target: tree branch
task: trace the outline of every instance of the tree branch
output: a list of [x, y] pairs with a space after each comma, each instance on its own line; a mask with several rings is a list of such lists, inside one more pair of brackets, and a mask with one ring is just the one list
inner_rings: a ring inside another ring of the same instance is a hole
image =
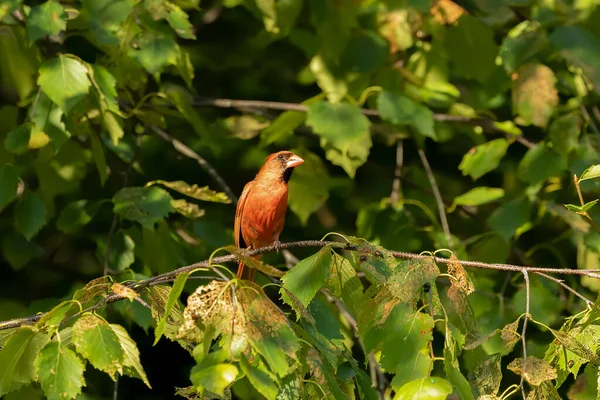
[[445, 211], [445, 207], [443, 203], [439, 189], [436, 182], [435, 177], [427, 159], [425, 153], [422, 148], [418, 148], [418, 153], [420, 157], [425, 170], [429, 181], [433, 191], [434, 196], [438, 209], [440, 219], [443, 230], [446, 240], [448, 246], [451, 250], [454, 247]]
[[[288, 111], [307, 112], [307, 106], [302, 104], [296, 103], [270, 101], [252, 100], [241, 100], [221, 98], [215, 98], [203, 97], [192, 102], [192, 105], [199, 107], [236, 108], [259, 108], [284, 111]], [[453, 123], [457, 123], [474, 126], [479, 126], [487, 131], [499, 134], [507, 135], [507, 133], [496, 126], [494, 120], [478, 117], [465, 117], [465, 116], [436, 113], [433, 117], [435, 121]], [[520, 136], [516, 136], [510, 135], [511, 138], [529, 148], [533, 147], [535, 144]], [[380, 117], [379, 111], [371, 109], [361, 108], [362, 115], [373, 117]]]
[[228, 196], [234, 204], [237, 204], [238, 199], [229, 186], [214, 167], [211, 166], [206, 160], [183, 143], [169, 135], [168, 133], [159, 127], [154, 125], [150, 125], [149, 128], [166, 141], [170, 143], [174, 148], [177, 151], [181, 154], [196, 161], [214, 180]]
[[[600, 279], [600, 269], [595, 270], [562, 269], [531, 266], [522, 266], [510, 264], [488, 263], [473, 261], [453, 260], [467, 267], [502, 271], [555, 274], [564, 275], [580, 275]], [[202, 267], [208, 267], [212, 265], [239, 261], [236, 255], [231, 254], [212, 258], [212, 261], [206, 260], [176, 269], [145, 280], [129, 283], [124, 286], [140, 292], [143, 288], [172, 281], [179, 274], [192, 271]], [[321, 248], [327, 246], [335, 249], [351, 251], [359, 251], [358, 246], [348, 243], [314, 240], [281, 243], [247, 251], [249, 256], [273, 252], [279, 250], [297, 248]], [[452, 260], [436, 256], [396, 251], [389, 251], [395, 258], [411, 260], [416, 259], [431, 259], [440, 264], [448, 264]], [[47, 313], [39, 313], [33, 316], [0, 322], [0, 330], [4, 330], [34, 323]], [[106, 297], [98, 303], [82, 311], [83, 312], [92, 311], [104, 305], [127, 298], [113, 293]], [[373, 250], [371, 254], [380, 257], [381, 253], [377, 250]], [[369, 252], [368, 248], [362, 248], [359, 250]], [[82, 314], [78, 313], [72, 317]]]

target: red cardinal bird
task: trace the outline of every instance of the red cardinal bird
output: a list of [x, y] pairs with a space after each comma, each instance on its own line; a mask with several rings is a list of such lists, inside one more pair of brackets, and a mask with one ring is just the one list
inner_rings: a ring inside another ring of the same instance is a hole
[[[288, 182], [295, 167], [303, 163], [303, 159], [289, 151], [281, 151], [267, 156], [264, 164], [254, 179], [245, 185], [237, 206], [234, 227], [235, 243], [238, 248], [259, 248], [278, 242], [279, 236], [283, 229], [288, 197]], [[256, 270], [248, 268], [244, 274], [244, 262], [239, 262], [237, 277], [253, 281]], [[256, 256], [259, 260], [262, 256]]]

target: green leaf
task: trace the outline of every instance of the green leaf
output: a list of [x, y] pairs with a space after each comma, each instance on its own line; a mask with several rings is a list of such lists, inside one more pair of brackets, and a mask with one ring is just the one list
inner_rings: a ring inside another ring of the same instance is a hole
[[72, 234], [77, 232], [91, 221], [98, 211], [103, 202], [102, 201], [93, 203], [89, 203], [88, 200], [82, 199], [70, 203], [62, 209], [56, 222], [56, 228], [62, 232]]
[[566, 60], [571, 64], [582, 69], [583, 73], [591, 82], [596, 93], [600, 93], [600, 42], [598, 38], [584, 28], [577, 26], [558, 26], [550, 36], [550, 40], [553, 45]]
[[349, 42], [341, 56], [340, 62], [346, 70], [356, 73], [367, 73], [384, 65], [387, 60], [389, 52], [388, 42], [374, 31], [362, 30], [351, 36]]
[[114, 212], [126, 219], [138, 222], [145, 228], [152, 230], [156, 222], [164, 219], [172, 210], [172, 198], [165, 190], [154, 187], [128, 187], [120, 190], [115, 194], [112, 200], [114, 204]]
[[325, 287], [330, 294], [335, 297], [342, 300], [352, 315], [357, 315], [362, 304], [364, 288], [359, 277], [357, 275], [355, 270], [349, 260], [334, 252], [332, 254], [332, 261], [330, 265], [330, 275], [325, 283]]
[[163, 68], [169, 65], [176, 65], [180, 51], [176, 41], [170, 37], [155, 37], [149, 36], [144, 38], [140, 41], [138, 50], [130, 50], [129, 55], [136, 60], [151, 74], [156, 74], [161, 72]]
[[182, 38], [187, 39], [191, 39], [195, 40], [196, 37], [193, 31], [193, 27], [189, 20], [188, 14], [184, 11], [177, 5], [173, 3], [167, 3], [170, 10], [166, 17], [167, 21], [173, 30]]
[[502, 372], [500, 364], [501, 356], [500, 354], [493, 354], [480, 362], [476, 365], [473, 372], [474, 376], [473, 383], [478, 390], [480, 395], [487, 395], [496, 396], [500, 388], [502, 377]]
[[497, 168], [501, 160], [505, 155], [509, 145], [508, 141], [505, 139], [496, 139], [472, 148], [464, 155], [459, 167], [463, 174], [464, 175], [470, 175], [474, 181], [489, 172]]
[[580, 213], [584, 213], [591, 209], [599, 200], [600, 199], [596, 199], [594, 200], [589, 202], [581, 206], [569, 204], [565, 204], [565, 206], [568, 210], [573, 211]]
[[5, 147], [8, 152], [16, 154], [23, 154], [27, 152], [29, 148], [29, 143], [31, 138], [32, 128], [30, 124], [24, 124], [9, 132], [5, 139], [4, 144]]
[[379, 95], [377, 101], [377, 106], [382, 119], [397, 125], [408, 125], [414, 127], [422, 134], [437, 141], [437, 136], [434, 130], [433, 112], [428, 108], [420, 104], [415, 102], [409, 98], [389, 91], [384, 90]]
[[332, 261], [332, 249], [327, 246], [322, 248], [319, 252], [301, 261], [282, 277], [283, 288], [290, 291], [294, 296], [298, 298], [303, 305], [307, 307], [320, 288], [324, 285], [326, 280], [329, 276], [329, 272]]
[[575, 113], [570, 113], [561, 116], [553, 120], [548, 129], [548, 136], [553, 145], [553, 148], [562, 155], [567, 155], [578, 147], [578, 140], [582, 129], [583, 123], [581, 116]]
[[312, 214], [323, 206], [329, 197], [330, 177], [326, 167], [320, 157], [313, 153], [303, 149], [294, 149], [293, 152], [302, 157], [305, 161], [304, 165], [294, 171], [293, 178], [288, 182], [289, 190], [288, 203], [290, 208], [298, 217], [305, 227], [309, 218]]
[[512, 28], [504, 39], [500, 48], [499, 54], [502, 59], [502, 63], [506, 71], [509, 73], [516, 71], [519, 67], [532, 59], [548, 44], [548, 40], [546, 36], [545, 32], [537, 21], [533, 21], [525, 20]]
[[37, 233], [46, 223], [46, 208], [44, 204], [37, 195], [29, 190], [25, 190], [21, 199], [16, 208], [16, 219], [19, 229], [28, 241], [29, 240], [34, 237]]
[[9, 233], [2, 238], [2, 253], [5, 260], [9, 263], [13, 270], [17, 271], [19, 270], [33, 259], [40, 257], [45, 254], [44, 248], [32, 241], [29, 241], [19, 234], [15, 232], [16, 233]]
[[512, 94], [512, 101], [513, 113], [519, 115], [516, 122], [522, 125], [527, 125], [532, 124], [544, 128], [546, 127], [555, 109], [559, 102], [558, 92], [555, 86], [556, 78], [552, 70], [546, 65], [532, 63], [524, 65], [518, 69], [517, 73], [518, 77], [513, 81]]
[[309, 66], [311, 72], [319, 86], [327, 96], [328, 100], [334, 103], [340, 102], [346, 95], [348, 91], [347, 83], [346, 83], [342, 72], [331, 62], [321, 55], [317, 54], [312, 59]]
[[49, 340], [48, 336], [27, 326], [23, 326], [15, 331], [4, 344], [0, 351], [0, 396], [17, 389], [35, 379], [34, 361], [40, 351]]
[[73, 326], [73, 342], [78, 352], [91, 362], [93, 366], [98, 369], [105, 372], [114, 379], [117, 372], [122, 374], [125, 354], [119, 340], [119, 338], [106, 321], [92, 314], [88, 313], [80, 317]]
[[182, 199], [173, 199], [171, 203], [174, 212], [176, 212], [190, 219], [196, 219], [201, 217], [205, 215], [205, 210], [199, 208], [198, 204], [188, 202]]
[[35, 361], [36, 373], [46, 396], [49, 400], [60, 399], [72, 399], [81, 393], [81, 387], [85, 385], [83, 374], [85, 368], [84, 364], [77, 354], [59, 341], [54, 341], [47, 344], [41, 351]]
[[565, 158], [552, 149], [547, 147], [544, 143], [539, 143], [529, 150], [521, 160], [518, 167], [518, 175], [520, 179], [532, 185], [543, 181], [552, 176], [559, 176], [563, 171], [567, 169], [567, 162]]
[[324, 101], [320, 101], [308, 106], [306, 124], [312, 128], [314, 132], [322, 138], [321, 145], [326, 151], [326, 157], [335, 164], [343, 167], [350, 177], [354, 177], [357, 168], [366, 161], [372, 144], [369, 131], [370, 121], [363, 115], [358, 107], [347, 103], [332, 104]]
[[178, 275], [173, 284], [172, 288], [169, 293], [167, 301], [164, 308], [164, 311], [160, 317], [157, 321], [157, 325], [155, 331], [155, 338], [154, 345], [156, 345], [165, 331], [166, 324], [175, 305], [178, 304], [179, 298], [183, 290], [185, 284], [191, 272], [186, 272]]
[[66, 19], [67, 15], [61, 4], [53, 0], [50, 0], [42, 4], [32, 7], [26, 22], [29, 38], [32, 41], [51, 35], [55, 35], [66, 29]]
[[81, 16], [83, 20], [87, 22], [96, 39], [100, 44], [107, 45], [118, 45], [118, 38], [122, 31], [123, 22], [132, 14], [132, 2], [125, 0], [82, 0], [83, 6], [81, 10]]
[[474, 206], [483, 204], [487, 204], [495, 201], [504, 197], [504, 190], [500, 188], [481, 187], [477, 187], [465, 193], [456, 197], [453, 202], [452, 206], [448, 210], [448, 212], [452, 212], [458, 205]]
[[296, 353], [300, 348], [300, 344], [285, 315], [264, 293], [258, 286], [249, 282], [250, 287], [245, 290], [238, 290], [236, 294], [238, 298], [238, 306], [244, 314], [245, 322], [245, 327], [244, 331], [252, 347], [265, 359], [271, 370], [281, 377], [288, 375], [294, 368], [298, 360]]
[[449, 59], [454, 65], [456, 75], [469, 79], [474, 79], [482, 83], [486, 82], [496, 67], [495, 62], [498, 51], [494, 38], [494, 33], [490, 27], [474, 16], [468, 15], [463, 15], [457, 20], [457, 25], [449, 28], [446, 34], [444, 45], [448, 53], [453, 56]]
[[231, 202], [226, 193], [211, 190], [208, 186], [200, 187], [196, 184], [190, 185], [183, 181], [178, 181], [170, 182], [162, 180], [156, 180], [147, 183], [146, 187], [157, 184], [159, 184], [192, 198], [199, 200], [206, 201], [229, 204]]
[[238, 370], [236, 366], [232, 364], [218, 364], [199, 369], [196, 367], [192, 368], [190, 378], [192, 382], [197, 389], [202, 389], [220, 396], [224, 396], [224, 391], [228, 386], [234, 382], [238, 375]]
[[[148, 301], [151, 306], [152, 317], [157, 321], [164, 317], [166, 306], [172, 289], [170, 286], [156, 285], [145, 289], [148, 295]], [[179, 332], [180, 325], [183, 319], [183, 315], [179, 304], [176, 302], [167, 317], [164, 326], [163, 333], [169, 340], [175, 340]], [[178, 342], [186, 349], [191, 350], [189, 344], [183, 341]]]
[[124, 357], [123, 362], [123, 370], [125, 375], [138, 378], [144, 382], [148, 388], [152, 389], [145, 372], [141, 364], [139, 356], [139, 351], [136, 344], [125, 329], [120, 325], [114, 324], [110, 324], [110, 327], [117, 336], [123, 350]]
[[37, 83], [41, 86], [41, 90], [55, 103], [57, 104], [66, 112], [83, 99], [83, 98], [89, 91], [91, 83], [88, 77], [87, 69], [79, 60], [60, 53], [57, 57], [52, 58], [41, 65], [39, 69], [39, 75]]
[[293, 134], [295, 129], [302, 125], [306, 118], [306, 113], [295, 111], [285, 111], [274, 120], [273, 120], [269, 126], [262, 130], [261, 135], [261, 143], [268, 145], [282, 141]]
[[526, 197], [521, 197], [504, 204], [492, 212], [488, 218], [487, 222], [490, 227], [495, 230], [507, 241], [516, 234], [518, 236], [530, 227], [531, 227], [530, 218], [530, 207]]
[[276, 400], [279, 389], [271, 374], [267, 371], [263, 362], [250, 364], [246, 358], [242, 357], [240, 361], [240, 365], [242, 370], [254, 388], [268, 400]]
[[128, 234], [121, 230], [116, 233], [112, 239], [110, 248], [107, 255], [106, 248], [107, 244], [105, 238], [101, 238], [97, 239], [97, 243], [96, 254], [101, 263], [105, 262], [106, 257], [108, 257], [108, 267], [116, 272], [121, 272], [127, 269], [134, 263], [135, 259], [134, 251], [135, 247], [135, 242]]
[[108, 111], [104, 111], [102, 118], [103, 125], [112, 141], [112, 142], [116, 147], [120, 140], [124, 135], [124, 131], [122, 127], [120, 122], [120, 118], [114, 114]]
[[90, 134], [90, 138], [92, 154], [92, 157], [96, 166], [100, 178], [100, 182], [103, 187], [109, 175], [109, 168], [106, 162], [104, 151], [101, 140], [94, 134]]
[[58, 325], [63, 321], [68, 313], [72, 307], [76, 307], [75, 303], [68, 301], [64, 301], [59, 304], [53, 308], [41, 317], [36, 324], [36, 327], [41, 328], [49, 328], [49, 332], [54, 333], [57, 329]]
[[397, 392], [393, 399], [396, 400], [444, 400], [453, 392], [452, 387], [448, 381], [442, 378], [436, 377], [428, 377], [426, 378], [418, 379], [410, 382], [405, 385]]
[[36, 102], [32, 106], [30, 111], [31, 121], [33, 123], [29, 148], [36, 148], [42, 146], [32, 146], [35, 135], [46, 135], [46, 140], [49, 138], [55, 153], [57, 153], [63, 144], [71, 137], [71, 133], [67, 130], [65, 125], [62, 120], [63, 118], [63, 110], [55, 104], [47, 95], [41, 92]]
[[17, 189], [19, 181], [19, 177], [16, 169], [13, 165], [5, 164], [0, 169], [0, 211], [13, 201], [17, 195]]
[[599, 177], [600, 177], [600, 164], [596, 164], [589, 167], [583, 172], [579, 178], [579, 182], [590, 179], [595, 179]]

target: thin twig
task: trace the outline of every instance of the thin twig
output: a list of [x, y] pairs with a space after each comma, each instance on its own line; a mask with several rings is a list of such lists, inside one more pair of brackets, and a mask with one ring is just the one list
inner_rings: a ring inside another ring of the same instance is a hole
[[442, 228], [443, 229], [447, 244], [451, 250], [454, 247], [448, 223], [442, 198], [438, 187], [432, 170], [426, 157], [425, 153], [422, 148], [418, 148], [418, 153], [420, 157], [425, 170], [429, 181], [432, 188], [433, 192], [437, 205]]
[[527, 362], [526, 332], [527, 326], [528, 321], [530, 317], [530, 284], [529, 275], [527, 269], [523, 267], [522, 272], [525, 280], [526, 288], [526, 307], [521, 336], [523, 351], [523, 362], [521, 370], [521, 377], [519, 386], [520, 386], [523, 398], [523, 400], [526, 400], [526, 396], [524, 386], [524, 374]]
[[[588, 213], [587, 211], [576, 212], [589, 222], [589, 223], [596, 231], [596, 232], [600, 233], [600, 229], [596, 224], [595, 222]], [[584, 207], [585, 205], [580, 186], [580, 182], [579, 179], [575, 173], [574, 175], [574, 184], [575, 184], [578, 195], [581, 205], [581, 207]]]
[[213, 166], [211, 165], [202, 157], [180, 141], [172, 137], [165, 131], [159, 127], [154, 125], [148, 126], [158, 135], [166, 141], [168, 142], [181, 154], [196, 161], [215, 181], [228, 196], [234, 204], [237, 204], [238, 199], [237, 198], [229, 186]]
[[396, 164], [392, 186], [392, 190], [390, 198], [392, 206], [396, 206], [400, 198], [401, 186], [401, 178], [403, 163], [404, 154], [403, 149], [403, 140], [399, 140], [397, 144], [396, 151]]
[[[493, 270], [519, 272], [540, 273], [566, 275], [577, 275], [600, 279], [600, 269], [583, 270], [575, 269], [548, 268], [532, 266], [522, 266], [510, 264], [492, 263], [486, 263], [477, 261], [459, 260], [453, 260], [467, 267]], [[321, 248], [327, 246], [336, 249], [350, 251], [358, 251], [378, 257], [383, 256], [379, 250], [371, 250], [368, 246], [360, 247], [354, 244], [329, 241], [308, 240], [282, 243], [246, 251], [248, 256], [274, 252], [278, 250], [297, 248]], [[207, 260], [199, 262], [144, 280], [129, 283], [125, 286], [139, 292], [146, 287], [171, 281], [181, 273], [192, 271], [201, 267], [210, 267], [211, 265], [231, 262], [235, 263], [240, 262], [235, 254], [231, 254], [212, 258], [211, 263]], [[388, 251], [394, 258], [411, 260], [422, 259], [431, 259], [439, 264], [448, 264], [452, 260], [436, 256], [396, 251]], [[34, 323], [47, 313], [39, 313], [33, 316], [8, 320], [0, 323], [0, 330], [4, 330]], [[82, 313], [92, 311], [104, 305], [127, 298], [116, 294], [110, 294], [98, 303], [71, 317], [73, 318]], [[227, 277], [223, 276], [223, 280], [228, 281]]]
[[115, 375], [114, 389], [113, 392], [113, 400], [118, 400], [118, 391], [119, 379], [120, 377], [118, 371]]
[[563, 280], [553, 277], [544, 273], [538, 272], [534, 273], [552, 281], [558, 284], [565, 289], [569, 291], [578, 297], [583, 300], [587, 307], [591, 307], [594, 303], [594, 302], [590, 300], [577, 291], [566, 284], [565, 284]]

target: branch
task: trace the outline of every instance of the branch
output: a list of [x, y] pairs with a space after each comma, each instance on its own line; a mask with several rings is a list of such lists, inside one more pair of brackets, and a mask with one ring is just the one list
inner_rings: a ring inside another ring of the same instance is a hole
[[[306, 105], [295, 103], [270, 101], [252, 100], [242, 100], [219, 98], [211, 98], [205, 97], [192, 102], [193, 106], [203, 107], [234, 108], [261, 108], [274, 110], [287, 111], [307, 112], [308, 109]], [[474, 126], [479, 126], [489, 132], [507, 135], [506, 132], [496, 126], [494, 120], [478, 117], [469, 117], [437, 113], [433, 117], [435, 121], [441, 122], [458, 123]], [[535, 144], [520, 136], [509, 135], [511, 138], [529, 148], [533, 147]], [[371, 109], [360, 108], [362, 114], [371, 117], [380, 117], [379, 111]]]
[[[588, 270], [548, 268], [532, 266], [522, 266], [510, 264], [488, 263], [474, 261], [452, 260], [436, 256], [396, 251], [389, 251], [395, 258], [411, 260], [416, 259], [432, 259], [439, 264], [447, 264], [451, 262], [459, 262], [464, 266], [474, 268], [504, 271], [538, 273], [585, 276], [600, 279], [600, 269]], [[139, 292], [143, 288], [172, 281], [179, 274], [192, 271], [202, 267], [209, 267], [216, 264], [239, 261], [236, 255], [232, 254], [224, 256], [214, 257], [211, 261], [207, 260], [195, 263], [145, 280], [129, 283], [125, 286]], [[247, 255], [251, 256], [295, 248], [320, 248], [328, 246], [334, 249], [353, 251], [359, 251], [358, 245], [329, 241], [308, 240], [292, 242], [281, 243], [252, 250], [247, 250]], [[47, 313], [40, 313], [33, 316], [0, 322], [0, 331], [36, 322]], [[113, 293], [107, 296], [103, 300], [82, 312], [92, 311], [104, 305], [127, 298]], [[373, 255], [380, 257], [381, 253], [377, 250], [373, 250]], [[363, 248], [362, 251], [369, 251]]]
[[530, 317], [530, 285], [529, 274], [526, 268], [523, 268], [522, 271], [525, 281], [526, 287], [526, 303], [525, 318], [523, 322], [521, 337], [523, 350], [523, 365], [521, 369], [521, 377], [519, 386], [524, 400], [527, 398], [525, 391], [524, 384], [524, 377], [527, 360], [526, 334], [527, 324]]
[[392, 186], [392, 190], [390, 198], [392, 206], [396, 206], [400, 198], [401, 184], [402, 170], [404, 158], [403, 153], [403, 140], [399, 140], [397, 144], [396, 153], [396, 167], [394, 172], [394, 176]]
[[451, 249], [454, 247], [444, 206], [442, 198], [434, 176], [424, 151], [419, 146], [418, 152], [427, 175], [429, 181], [433, 191], [434, 196], [438, 209], [440, 219], [443, 230], [446, 240], [447, 244]]
[[183, 143], [169, 135], [168, 133], [159, 127], [154, 125], [149, 125], [150, 129], [154, 131], [158, 135], [173, 146], [176, 151], [183, 155], [196, 161], [215, 181], [228, 196], [234, 204], [237, 204], [238, 199], [231, 189], [215, 168], [210, 165], [206, 160]]

